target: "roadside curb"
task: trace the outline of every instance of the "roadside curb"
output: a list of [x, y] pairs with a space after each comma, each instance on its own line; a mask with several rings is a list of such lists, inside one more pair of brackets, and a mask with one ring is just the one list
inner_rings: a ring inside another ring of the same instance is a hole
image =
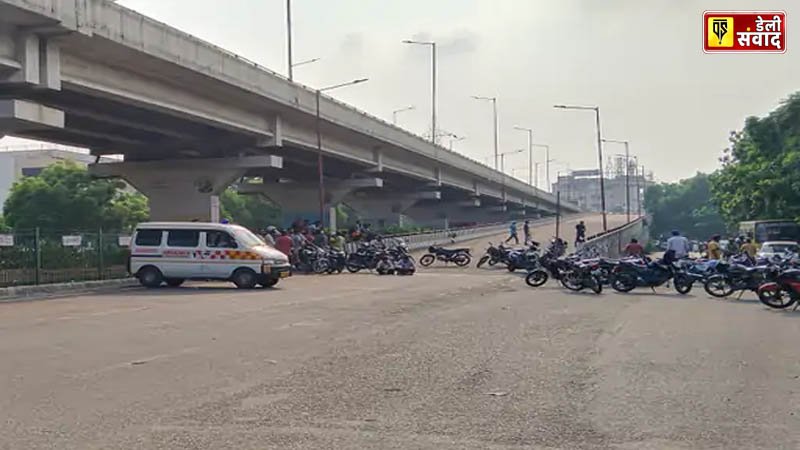
[[115, 288], [123, 288], [136, 286], [138, 283], [136, 279], [132, 278], [125, 278], [123, 279], [62, 283], [31, 286], [19, 286], [4, 288], [0, 288], [0, 303], [8, 303], [38, 300], [53, 296], [70, 295], [87, 292], [98, 291]]

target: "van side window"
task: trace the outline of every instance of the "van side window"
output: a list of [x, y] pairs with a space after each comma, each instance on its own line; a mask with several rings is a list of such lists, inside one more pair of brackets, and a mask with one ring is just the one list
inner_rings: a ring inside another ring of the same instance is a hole
[[199, 240], [199, 230], [168, 230], [168, 234], [167, 245], [170, 247], [197, 247]]
[[206, 246], [209, 248], [221, 248], [234, 249], [238, 247], [235, 240], [231, 235], [226, 232], [222, 231], [206, 231]]
[[150, 246], [157, 247], [161, 245], [163, 230], [146, 229], [142, 229], [137, 231], [136, 239], [135, 244], [138, 246]]

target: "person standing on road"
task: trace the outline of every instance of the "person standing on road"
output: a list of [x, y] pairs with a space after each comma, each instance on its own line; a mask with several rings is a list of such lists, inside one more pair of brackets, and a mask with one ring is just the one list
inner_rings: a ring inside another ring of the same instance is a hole
[[[665, 253], [665, 259], [669, 262], [676, 260], [679, 260], [688, 256], [690, 249], [690, 245], [688, 239], [680, 234], [679, 230], [673, 230], [672, 235], [667, 241], [667, 247]], [[670, 256], [666, 255], [670, 254]]]
[[524, 243], [527, 245], [532, 239], [530, 233], [530, 225], [529, 220], [525, 220], [523, 225]]
[[756, 244], [752, 242], [752, 239], [746, 238], [740, 248], [740, 251], [748, 256], [749, 259], [753, 262], [755, 262], [755, 258], [758, 251], [758, 248]]
[[267, 244], [274, 247], [276, 243], [275, 236], [277, 232], [276, 228], [273, 226], [268, 226], [263, 234], [264, 239]]
[[338, 233], [332, 233], [329, 243], [331, 249], [338, 251], [344, 252], [345, 246], [345, 239], [342, 231]]
[[625, 255], [631, 257], [644, 257], [645, 254], [643, 246], [639, 244], [637, 239], [633, 238], [626, 246], [624, 250]]
[[581, 220], [576, 226], [576, 236], [575, 243], [576, 247], [585, 241], [586, 230], [586, 226], [584, 222], [584, 221]]
[[712, 236], [711, 240], [707, 244], [707, 253], [708, 259], [715, 260], [721, 260], [723, 255], [722, 248], [720, 243], [721, 237], [719, 234]]
[[518, 233], [516, 221], [512, 221], [509, 228], [509, 236], [505, 241], [505, 243], [509, 243], [512, 239], [515, 241], [515, 244], [519, 244]]
[[293, 244], [292, 239], [286, 230], [283, 230], [280, 234], [275, 241], [275, 248], [283, 253], [289, 257], [291, 257]]

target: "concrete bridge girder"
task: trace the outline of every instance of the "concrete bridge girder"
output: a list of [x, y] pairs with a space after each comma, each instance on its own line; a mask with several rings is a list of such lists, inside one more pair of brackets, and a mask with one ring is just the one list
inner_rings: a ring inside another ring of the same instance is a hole
[[390, 225], [404, 225], [404, 218], [409, 209], [417, 205], [427, 203], [438, 203], [441, 199], [441, 192], [433, 190], [410, 192], [388, 191], [384, 190], [377, 192], [373, 191], [359, 192], [347, 196], [343, 202], [356, 211], [360, 219], [368, 223], [373, 223], [379, 227], [384, 227]]
[[246, 194], [262, 194], [275, 204], [281, 207], [283, 218], [283, 225], [287, 226], [296, 220], [323, 221], [332, 229], [337, 228], [335, 207], [346, 200], [354, 192], [363, 191], [379, 191], [384, 187], [383, 179], [374, 177], [366, 177], [332, 181], [327, 181], [324, 188], [325, 198], [323, 207], [326, 217], [320, 219], [320, 191], [318, 183], [303, 181], [289, 181], [285, 182], [253, 184], [245, 183], [239, 186], [239, 192]]
[[92, 164], [89, 168], [91, 175], [103, 178], [123, 178], [149, 199], [151, 219], [165, 221], [202, 221], [219, 220], [219, 209], [218, 196], [234, 181], [242, 177], [250, 170], [270, 168], [279, 169], [282, 165], [282, 159], [274, 155], [232, 158], [196, 159], [161, 161], [144, 161]]

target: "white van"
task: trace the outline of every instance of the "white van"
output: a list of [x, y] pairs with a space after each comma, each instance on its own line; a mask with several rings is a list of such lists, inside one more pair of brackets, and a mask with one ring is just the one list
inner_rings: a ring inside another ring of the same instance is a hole
[[229, 224], [184, 222], [139, 223], [131, 239], [129, 270], [145, 286], [151, 288], [159, 287], [163, 283], [175, 287], [179, 286], [186, 280], [231, 280], [239, 289], [251, 289], [258, 285], [266, 287], [274, 286], [281, 279], [291, 276], [291, 267], [286, 255], [265, 243], [262, 239], [243, 227]]

